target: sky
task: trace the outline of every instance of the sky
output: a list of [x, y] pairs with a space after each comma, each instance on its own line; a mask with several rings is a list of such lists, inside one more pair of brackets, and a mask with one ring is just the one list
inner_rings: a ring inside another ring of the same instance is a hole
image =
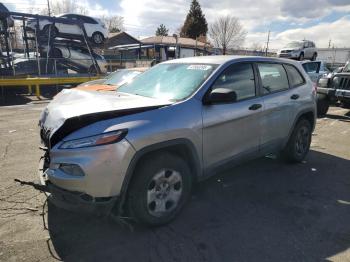
[[[220, 16], [231, 15], [239, 18], [247, 34], [243, 47], [248, 48], [254, 46], [265, 47], [267, 39], [268, 31], [271, 31], [269, 48], [274, 49], [280, 48], [290, 41], [306, 39], [315, 41], [317, 47], [342, 47], [350, 47], [350, 0], [198, 0], [209, 25]], [[183, 23], [190, 6], [191, 0], [80, 0], [79, 4], [84, 6], [87, 10], [89, 15], [96, 17], [118, 15], [124, 17], [126, 32], [137, 38], [145, 37], [154, 35], [156, 28], [162, 23], [168, 28], [170, 34], [174, 33]], [[47, 6], [47, 0], [1, 0], [11, 11], [24, 12], [30, 10], [38, 10]], [[48, 0], [52, 3], [59, 0]]]

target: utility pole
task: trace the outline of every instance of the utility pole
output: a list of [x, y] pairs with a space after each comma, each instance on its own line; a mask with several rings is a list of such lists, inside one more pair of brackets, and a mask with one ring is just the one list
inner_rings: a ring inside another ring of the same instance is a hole
[[270, 39], [270, 29], [268, 32], [267, 42], [265, 56], [267, 56], [268, 52], [269, 43]]
[[48, 16], [51, 16], [50, 4], [50, 0], [47, 0], [48, 10]]
[[328, 49], [329, 48], [331, 47], [331, 39], [329, 39]]

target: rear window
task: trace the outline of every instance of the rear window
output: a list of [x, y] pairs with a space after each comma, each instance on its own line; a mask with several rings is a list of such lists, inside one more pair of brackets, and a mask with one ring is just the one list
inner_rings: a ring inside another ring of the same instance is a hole
[[305, 80], [301, 74], [294, 66], [290, 65], [285, 65], [286, 70], [288, 75], [289, 82], [291, 87], [295, 87], [301, 85], [305, 83]]
[[289, 88], [289, 85], [287, 75], [285, 70], [281, 64], [259, 63], [258, 66], [260, 76], [262, 81], [263, 93], [266, 94], [273, 93], [278, 91], [285, 90]]
[[307, 73], [317, 73], [319, 72], [320, 62], [310, 62], [306, 63], [302, 64], [302, 65], [304, 69]]

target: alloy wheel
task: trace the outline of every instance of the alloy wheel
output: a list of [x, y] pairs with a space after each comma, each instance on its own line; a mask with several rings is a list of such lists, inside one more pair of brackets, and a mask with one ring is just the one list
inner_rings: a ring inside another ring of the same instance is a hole
[[147, 205], [149, 214], [150, 214], [156, 217], [160, 217], [166, 215], [171, 212], [177, 207], [181, 197], [182, 193], [182, 177], [179, 172], [171, 169], [164, 169], [159, 172], [155, 174], [148, 185], [147, 194]]

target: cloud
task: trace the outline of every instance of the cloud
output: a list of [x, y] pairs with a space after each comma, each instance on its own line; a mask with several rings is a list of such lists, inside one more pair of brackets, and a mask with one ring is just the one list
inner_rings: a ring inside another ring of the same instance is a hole
[[[340, 19], [334, 22], [326, 23], [321, 23], [317, 25], [306, 28], [298, 28], [282, 31], [284, 32], [272, 32], [270, 39], [270, 48], [275, 50], [282, 47], [289, 42], [295, 40], [301, 40], [306, 39], [314, 41], [317, 47], [328, 47], [329, 41], [331, 39], [331, 45], [337, 47], [349, 47], [350, 39], [350, 34], [343, 33], [350, 28], [350, 16], [345, 16]], [[264, 43], [261, 45], [265, 45], [267, 38], [267, 33], [262, 33], [258, 32], [254, 33], [248, 34], [247, 38], [246, 43], [248, 47], [252, 45], [252, 43]]]
[[318, 47], [327, 47], [329, 40], [337, 47], [342, 47], [349, 46], [350, 40], [350, 34], [344, 33], [350, 29], [350, 16], [344, 16], [344, 17], [334, 22], [330, 23], [321, 23], [317, 25], [307, 28], [300, 28], [288, 30], [277, 34], [275, 39], [281, 43], [285, 43], [293, 39], [301, 39], [306, 38], [314, 41]]
[[325, 16], [331, 13], [336, 10], [341, 10], [346, 11], [343, 9], [350, 9], [350, 4], [349, 0], [292, 0], [294, 1], [288, 0], [282, 0], [281, 5], [281, 13], [286, 16], [290, 17], [290, 19], [305, 18], [309, 19], [316, 18], [320, 18]]
[[[290, 40], [307, 38], [316, 41], [317, 46], [327, 46], [330, 38], [338, 46], [344, 46], [350, 43], [346, 33], [350, 28], [348, 21], [350, 17], [344, 16], [350, 12], [350, 0], [263, 0], [259, 1], [253, 0], [199, 0], [203, 11], [209, 24], [219, 16], [228, 14], [238, 17], [248, 34], [245, 43], [248, 47], [257, 42], [261, 46], [265, 45], [268, 30], [272, 30], [271, 37], [271, 48], [278, 48]], [[157, 27], [162, 23], [168, 28], [171, 34], [182, 26], [190, 6], [191, 0], [96, 0], [82, 0], [78, 2], [86, 8], [91, 16], [100, 16], [119, 15], [124, 17], [126, 31], [136, 37], [153, 35]], [[11, 10], [24, 11], [28, 7], [46, 8], [47, 0], [3, 0], [5, 4], [11, 3]], [[53, 3], [60, 0], [49, 0]]]

